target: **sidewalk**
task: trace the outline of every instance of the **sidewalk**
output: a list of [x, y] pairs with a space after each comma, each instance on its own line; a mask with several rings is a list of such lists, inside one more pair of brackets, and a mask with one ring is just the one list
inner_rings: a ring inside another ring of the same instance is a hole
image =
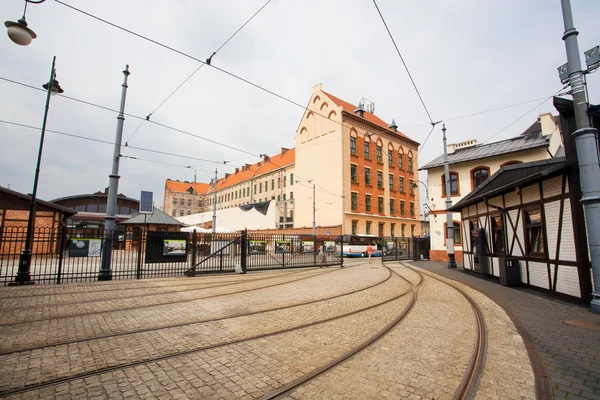
[[445, 263], [424, 261], [419, 261], [411, 264], [465, 284], [484, 293], [494, 300], [501, 303], [513, 312], [528, 332], [549, 376], [551, 388], [556, 399], [600, 399], [600, 330], [581, 328], [560, 322], [566, 320], [581, 320], [596, 323], [600, 329], [600, 315], [593, 314], [589, 308], [554, 299], [547, 295], [527, 288], [508, 288], [496, 283], [465, 273], [460, 266], [456, 270], [448, 269]]

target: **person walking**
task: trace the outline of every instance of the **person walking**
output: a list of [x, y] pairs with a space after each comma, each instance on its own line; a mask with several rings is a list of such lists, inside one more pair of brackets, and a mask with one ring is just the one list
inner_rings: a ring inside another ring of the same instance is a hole
[[373, 248], [371, 244], [370, 243], [367, 247], [368, 261], [369, 265], [371, 262], [371, 258], [373, 250]]

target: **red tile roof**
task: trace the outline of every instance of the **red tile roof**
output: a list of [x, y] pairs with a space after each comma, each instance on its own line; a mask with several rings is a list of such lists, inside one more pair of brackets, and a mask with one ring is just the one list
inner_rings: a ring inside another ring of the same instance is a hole
[[[399, 131], [393, 132], [389, 127], [388, 123], [382, 120], [378, 117], [371, 113], [365, 111], [363, 115], [364, 115], [364, 119], [370, 122], [383, 128], [390, 133], [395, 134], [409, 140], [414, 142], [415, 141]], [[355, 115], [354, 110], [358, 107], [356, 106], [328, 93], [324, 91], [322, 92], [329, 97], [337, 106], [341, 106], [345, 112], [350, 114]]]
[[174, 192], [187, 192], [192, 186], [197, 193], [205, 194], [209, 187], [209, 184], [205, 183], [196, 183], [184, 181], [179, 181], [167, 179], [166, 182], [166, 187]]
[[[244, 169], [230, 175], [224, 178], [219, 179], [217, 185], [217, 190], [219, 191], [243, 182], [255, 177], [257, 177], [273, 171], [285, 166], [295, 163], [295, 149], [293, 148], [271, 157], [266, 161], [263, 160]], [[209, 187], [205, 193], [212, 192], [209, 184]]]

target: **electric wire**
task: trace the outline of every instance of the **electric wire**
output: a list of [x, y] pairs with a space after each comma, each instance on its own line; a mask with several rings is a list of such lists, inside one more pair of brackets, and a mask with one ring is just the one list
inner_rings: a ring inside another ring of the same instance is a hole
[[[167, 101], [186, 83], [206, 64], [202, 64], [170, 93], [154, 110], [149, 114], [147, 118], [142, 120], [139, 125], [125, 143], [125, 147], [129, 143], [145, 122], [149, 120], [151, 115], [153, 114]], [[239, 28], [209, 57], [209, 61], [215, 55], [236, 36], [239, 32], [261, 12], [272, 0], [269, 0], [257, 11]]]
[[429, 119], [432, 124], [434, 123], [429, 111], [426, 106], [419, 90], [418, 89], [416, 84], [398, 47], [393, 37], [383, 16], [375, 0], [372, 0], [382, 21], [396, 50], [407, 73], [415, 90], [426, 113]]

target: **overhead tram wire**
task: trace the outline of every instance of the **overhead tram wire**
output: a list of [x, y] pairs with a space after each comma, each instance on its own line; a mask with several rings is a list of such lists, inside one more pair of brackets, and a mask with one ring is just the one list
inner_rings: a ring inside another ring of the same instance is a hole
[[537, 109], [547, 101], [565, 89], [566, 85], [560, 89], [553, 94], [544, 99], [544, 100], [526, 112], [497, 132], [482, 142], [483, 145], [510, 127], [529, 114]]
[[[223, 165], [223, 161], [218, 161], [189, 156], [167, 152], [158, 150], [150, 149], [134, 146], [129, 146], [129, 148], [142, 151], [159, 154], [176, 157], [194, 160], [208, 163], [215, 164]], [[80, 139], [106, 144], [114, 146], [114, 142], [100, 139], [83, 136], [54, 130], [46, 129], [46, 132], [48, 132], [64, 136]], [[33, 126], [0, 119], [0, 123], [3, 123], [15, 126], [36, 130], [40, 130], [42, 128]], [[237, 167], [233, 165], [227, 164], [228, 166]]]
[[[146, 118], [142, 120], [140, 124], [129, 138], [125, 143], [126, 147], [145, 122], [150, 120], [150, 116], [153, 114], [167, 101], [186, 83], [206, 64], [203, 63], [168, 95]], [[261, 12], [272, 0], [269, 0], [258, 10], [239, 28], [208, 58], [207, 61], [211, 60], [214, 55], [215, 55], [236, 36], [239, 32]]]

